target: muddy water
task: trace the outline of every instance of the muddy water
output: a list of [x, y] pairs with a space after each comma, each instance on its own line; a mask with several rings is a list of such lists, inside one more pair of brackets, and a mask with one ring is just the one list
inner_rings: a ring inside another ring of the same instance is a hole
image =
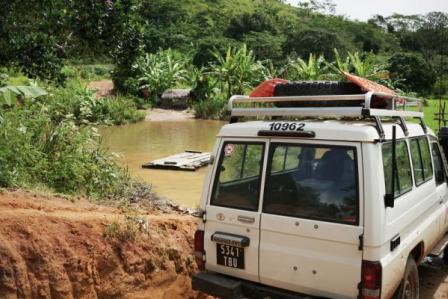
[[207, 168], [205, 167], [193, 172], [166, 170], [142, 169], [141, 165], [150, 161], [188, 150], [211, 151], [215, 140], [215, 136], [224, 122], [201, 120], [186, 120], [184, 121], [156, 122], [144, 122], [122, 126], [103, 127], [99, 129], [103, 139], [103, 145], [110, 151], [118, 154], [120, 162], [129, 169], [131, 175], [138, 177], [151, 184], [157, 194], [188, 207], [195, 207], [199, 202], [203, 182]]

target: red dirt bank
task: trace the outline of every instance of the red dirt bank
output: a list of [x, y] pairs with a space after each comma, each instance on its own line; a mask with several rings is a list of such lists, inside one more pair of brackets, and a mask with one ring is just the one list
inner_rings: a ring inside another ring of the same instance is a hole
[[195, 220], [191, 216], [171, 215], [151, 212], [151, 215], [143, 215], [147, 222], [147, 226], [144, 231], [139, 233], [135, 241], [120, 241], [116, 238], [105, 236], [105, 229], [112, 222], [124, 218], [123, 212], [118, 209], [91, 204], [83, 199], [73, 203], [66, 199], [52, 196], [37, 196], [24, 191], [6, 191], [0, 194], [0, 298], [14, 299], [19, 298], [45, 299], [72, 298], [193, 298], [197, 296], [190, 288], [190, 276], [194, 269], [191, 244], [195, 225]]

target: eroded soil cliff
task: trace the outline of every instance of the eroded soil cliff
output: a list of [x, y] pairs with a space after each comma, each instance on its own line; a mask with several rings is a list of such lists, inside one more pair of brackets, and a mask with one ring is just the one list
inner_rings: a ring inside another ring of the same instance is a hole
[[139, 214], [138, 221], [133, 224], [127, 222], [128, 210], [92, 204], [84, 200], [70, 201], [61, 197], [36, 195], [23, 191], [5, 191], [0, 194], [0, 298], [77, 298], [185, 298], [198, 297], [190, 288], [190, 276], [194, 269], [194, 260], [191, 254], [195, 224], [193, 217], [153, 211]]

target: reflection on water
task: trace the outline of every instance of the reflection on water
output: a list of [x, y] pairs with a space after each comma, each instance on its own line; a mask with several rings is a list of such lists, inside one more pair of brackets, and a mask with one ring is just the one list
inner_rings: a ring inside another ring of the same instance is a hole
[[161, 196], [170, 199], [188, 207], [195, 207], [199, 202], [203, 182], [207, 167], [202, 168], [194, 172], [189, 172], [170, 170], [142, 169], [141, 165], [150, 161], [188, 150], [211, 151], [215, 140], [215, 136], [224, 122], [203, 120], [188, 120], [184, 121], [160, 122], [144, 122], [122, 126], [103, 127], [99, 130], [103, 138], [103, 146], [110, 151], [120, 155], [120, 162], [127, 167], [133, 176], [138, 177], [151, 184], [155, 192]]

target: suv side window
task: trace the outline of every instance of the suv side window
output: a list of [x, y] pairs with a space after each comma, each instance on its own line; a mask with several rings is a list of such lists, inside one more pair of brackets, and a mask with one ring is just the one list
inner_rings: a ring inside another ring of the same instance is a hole
[[225, 142], [222, 148], [216, 177], [212, 194], [211, 203], [213, 205], [246, 210], [254, 211], [258, 210], [260, 182], [264, 151], [264, 143]]
[[[396, 145], [396, 164], [395, 191], [395, 198], [411, 190], [412, 188], [412, 179], [409, 155], [406, 142], [405, 140], [397, 140]], [[383, 160], [384, 176], [386, 192], [390, 194], [392, 186], [391, 184], [392, 168], [392, 142], [388, 142], [383, 144], [382, 148]]]
[[325, 221], [357, 225], [359, 212], [358, 189], [358, 178], [356, 152], [355, 148], [339, 146], [295, 144], [285, 144], [275, 143], [271, 144], [263, 203], [263, 212], [265, 213]]
[[410, 139], [410, 144], [412, 160], [414, 172], [415, 181], [417, 186], [427, 181], [432, 178], [433, 174], [432, 164], [431, 157], [428, 140], [425, 136], [421, 137]]
[[432, 142], [432, 155], [434, 163], [435, 175], [436, 184], [439, 185], [444, 183], [446, 175], [445, 176], [444, 164], [438, 144], [436, 142]]

